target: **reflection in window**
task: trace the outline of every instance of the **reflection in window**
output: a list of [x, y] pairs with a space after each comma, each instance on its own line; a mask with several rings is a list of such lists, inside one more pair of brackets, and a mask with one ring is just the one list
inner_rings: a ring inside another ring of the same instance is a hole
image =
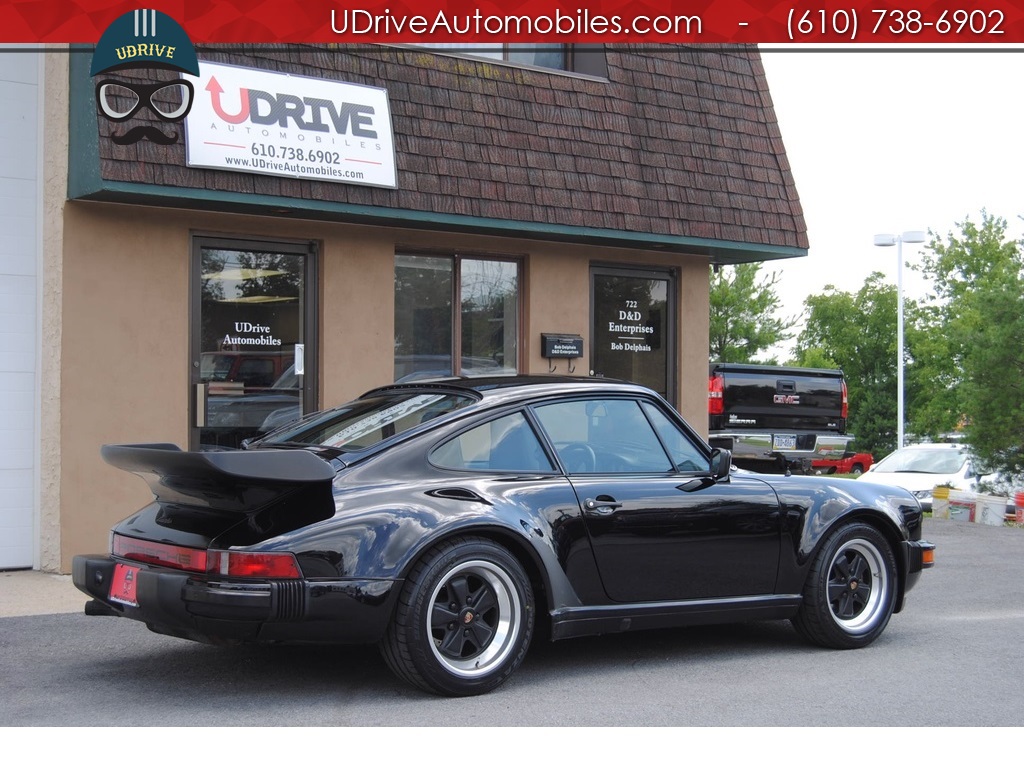
[[361, 450], [427, 422], [470, 405], [474, 400], [470, 396], [412, 392], [362, 398], [338, 409], [323, 412], [290, 428], [276, 433], [263, 444], [270, 445], [277, 443], [299, 443], [328, 446], [346, 450]]
[[[399, 255], [395, 259], [395, 381], [403, 381], [456, 374], [472, 376], [514, 373], [518, 369], [519, 279], [517, 262], [457, 257]], [[456, 323], [461, 333], [455, 334]]]
[[608, 78], [608, 68], [604, 44], [582, 44], [568, 45], [553, 43], [409, 43], [441, 53], [469, 57], [484, 58], [533, 67], [556, 70], [604, 78]]
[[539, 67], [562, 70], [567, 69], [567, 46], [562, 44], [518, 43], [425, 43], [417, 45], [447, 53], [457, 53]]
[[394, 335], [395, 381], [451, 374], [451, 353], [453, 330], [453, 315], [452, 311], [454, 262], [451, 258], [411, 257], [398, 255], [395, 261], [395, 320]]
[[642, 407], [661, 438], [678, 469], [685, 472], [690, 471], [709, 471], [709, 461], [695, 444], [661, 411], [651, 403], [644, 403]]
[[666, 472], [673, 469], [663, 448], [638, 403], [633, 400], [606, 399], [572, 401], [536, 407], [536, 412], [541, 425], [552, 441], [563, 465], [571, 472], [623, 473], [628, 472]]
[[466, 432], [446, 442], [432, 452], [430, 459], [437, 466], [449, 469], [483, 471], [551, 472], [553, 468], [536, 435], [522, 414], [516, 413], [487, 423]]
[[304, 342], [306, 252], [258, 250], [200, 245], [198, 266], [199, 308], [198, 327], [195, 331], [199, 366], [198, 382], [204, 385], [204, 395], [196, 404], [204, 412], [198, 437], [200, 446], [238, 447], [243, 439], [252, 438], [301, 415], [303, 404], [301, 382], [284, 383], [287, 373], [294, 370], [297, 346]]

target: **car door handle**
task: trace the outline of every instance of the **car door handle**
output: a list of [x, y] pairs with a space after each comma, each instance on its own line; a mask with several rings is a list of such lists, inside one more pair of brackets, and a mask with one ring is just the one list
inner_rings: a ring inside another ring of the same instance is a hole
[[624, 505], [616, 501], [610, 496], [602, 495], [595, 499], [589, 498], [585, 499], [584, 504], [585, 509], [589, 512], [596, 515], [609, 515]]

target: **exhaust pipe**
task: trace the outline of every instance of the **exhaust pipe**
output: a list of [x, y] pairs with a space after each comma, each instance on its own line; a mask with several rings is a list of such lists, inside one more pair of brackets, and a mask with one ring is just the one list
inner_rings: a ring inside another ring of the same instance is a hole
[[96, 599], [93, 599], [86, 602], [84, 609], [85, 615], [90, 616], [113, 616], [118, 617], [121, 615], [117, 610], [106, 604]]

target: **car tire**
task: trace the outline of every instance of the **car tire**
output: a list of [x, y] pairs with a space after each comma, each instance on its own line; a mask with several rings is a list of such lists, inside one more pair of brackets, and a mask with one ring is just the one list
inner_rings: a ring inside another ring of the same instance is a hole
[[861, 523], [850, 523], [841, 527], [829, 536], [813, 562], [804, 591], [803, 602], [792, 623], [801, 635], [815, 644], [835, 649], [849, 649], [867, 646], [881, 634], [889, 622], [895, 605], [897, 585], [895, 556], [888, 541], [875, 527]]
[[483, 694], [502, 684], [520, 665], [529, 647], [535, 620], [535, 608], [530, 580], [519, 562], [506, 549], [489, 540], [472, 537], [458, 537], [431, 548], [415, 565], [403, 585], [396, 612], [379, 647], [386, 662], [398, 678], [429, 692], [453, 697]]
[[854, 476], [859, 476], [864, 472], [863, 468], [860, 464], [856, 464], [852, 467], [851, 472]]

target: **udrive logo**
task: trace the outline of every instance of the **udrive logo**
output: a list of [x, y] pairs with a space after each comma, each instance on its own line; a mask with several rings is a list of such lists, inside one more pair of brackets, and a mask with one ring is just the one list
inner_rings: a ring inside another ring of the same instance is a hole
[[[171, 17], [159, 11], [146, 9], [129, 12], [116, 19], [103, 33], [94, 52], [90, 76], [103, 78], [96, 83], [96, 99], [100, 114], [114, 123], [126, 122], [145, 109], [163, 123], [180, 123], [190, 111], [194, 93], [192, 84], [186, 79], [166, 79], [145, 83], [117, 79], [111, 73], [123, 73], [127, 71], [157, 69], [199, 76], [199, 66], [194, 47], [181, 26]], [[165, 133], [155, 126], [147, 124], [132, 127], [123, 134], [112, 132], [111, 140], [121, 145], [133, 144], [144, 139], [163, 144], [174, 144], [178, 139], [178, 132]]]
[[[371, 105], [345, 101], [339, 102], [313, 95], [302, 95], [279, 92], [273, 94], [263, 90], [242, 85], [232, 87], [232, 93], [227, 94], [217, 77], [212, 75], [204, 88], [210, 94], [210, 105], [215, 115], [225, 123], [236, 125], [248, 122], [253, 125], [289, 127], [304, 131], [329, 132], [333, 129], [336, 134], [376, 140], [378, 134], [374, 127], [375, 108]], [[293, 86], [301, 82], [301, 78], [293, 78]]]

